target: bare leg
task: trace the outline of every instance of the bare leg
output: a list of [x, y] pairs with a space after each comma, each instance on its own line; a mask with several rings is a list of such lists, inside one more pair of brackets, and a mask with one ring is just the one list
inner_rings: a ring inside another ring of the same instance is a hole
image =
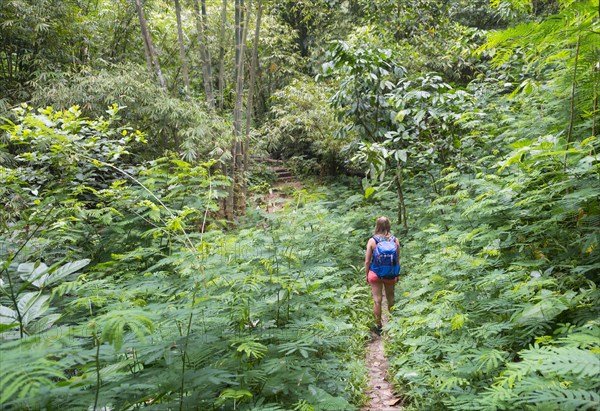
[[388, 306], [388, 310], [391, 310], [394, 305], [395, 301], [395, 283], [384, 283], [385, 289], [385, 293]]
[[380, 282], [373, 282], [375, 283], [370, 283], [374, 302], [374, 306], [373, 310], [377, 326], [382, 326], [382, 321], [381, 317], [382, 309], [382, 298], [383, 284]]

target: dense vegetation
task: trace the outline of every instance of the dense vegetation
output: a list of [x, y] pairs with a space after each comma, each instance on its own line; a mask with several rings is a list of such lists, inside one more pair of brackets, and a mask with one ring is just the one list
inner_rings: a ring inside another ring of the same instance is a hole
[[[389, 215], [402, 245], [402, 277], [385, 335], [391, 378], [409, 410], [592, 410], [600, 407], [600, 159], [598, 92], [600, 88], [600, 7], [597, 0], [353, 1], [330, 0], [274, 1], [10, 0], [0, 3], [0, 206], [0, 409], [315, 410], [358, 410], [365, 402], [364, 344], [373, 321], [362, 265], [364, 246], [377, 216]], [[264, 157], [281, 158], [305, 186], [276, 186]], [[266, 194], [283, 189], [288, 199], [284, 210], [268, 213]]]

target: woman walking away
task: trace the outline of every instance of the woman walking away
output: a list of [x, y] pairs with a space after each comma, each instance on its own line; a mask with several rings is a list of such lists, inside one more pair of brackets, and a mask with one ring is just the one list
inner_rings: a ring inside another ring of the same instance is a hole
[[391, 233], [391, 227], [389, 219], [385, 217], [377, 218], [374, 234], [368, 241], [366, 249], [365, 264], [365, 269], [367, 280], [371, 287], [374, 303], [373, 309], [376, 323], [376, 327], [375, 332], [380, 336], [382, 328], [382, 293], [384, 288], [389, 310], [394, 306], [394, 289], [395, 285], [398, 281], [398, 277], [400, 270], [399, 259], [400, 245], [398, 240]]

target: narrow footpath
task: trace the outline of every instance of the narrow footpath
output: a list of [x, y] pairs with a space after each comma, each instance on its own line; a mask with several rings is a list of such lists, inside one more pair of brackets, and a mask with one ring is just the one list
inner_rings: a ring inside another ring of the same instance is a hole
[[[403, 410], [401, 398], [395, 395], [393, 386], [388, 380], [388, 362], [384, 354], [383, 337], [371, 332], [371, 339], [367, 345], [365, 362], [369, 371], [369, 382], [366, 395], [370, 398], [368, 404], [360, 411], [394, 411]], [[269, 214], [282, 210], [290, 201], [289, 190], [300, 190], [305, 187], [283, 165], [281, 161], [268, 159], [268, 163], [277, 175], [277, 180], [263, 201]], [[385, 325], [390, 317], [385, 296], [383, 302], [383, 321]]]
[[284, 166], [282, 160], [262, 159], [263, 162], [270, 165], [271, 169], [276, 175], [277, 177], [276, 181], [265, 196], [263, 200], [267, 212], [270, 213], [276, 212], [281, 210], [292, 200], [288, 192], [298, 191], [304, 188], [303, 184], [293, 176], [291, 172]]
[[[372, 332], [372, 339], [367, 345], [367, 349], [365, 361], [369, 370], [369, 387], [367, 391], [370, 401], [361, 411], [389, 411], [402, 410], [402, 399], [395, 395], [393, 386], [388, 380], [388, 363], [385, 357], [383, 344], [384, 336], [379, 336]], [[387, 308], [387, 304], [384, 297], [383, 316], [384, 324], [388, 322]]]

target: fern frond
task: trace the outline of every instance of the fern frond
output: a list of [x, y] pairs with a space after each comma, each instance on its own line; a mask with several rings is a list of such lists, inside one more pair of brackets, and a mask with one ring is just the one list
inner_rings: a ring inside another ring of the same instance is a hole
[[571, 389], [559, 387], [553, 387], [553, 388], [522, 393], [518, 401], [519, 403], [524, 404], [533, 405], [537, 408], [542, 407], [549, 407], [552, 409], [558, 409], [567, 411], [600, 409], [600, 394], [596, 391], [580, 389]]
[[59, 368], [59, 363], [41, 358], [34, 363], [21, 363], [18, 367], [11, 370], [4, 370], [0, 379], [0, 405], [6, 404], [14, 399], [21, 399], [30, 396], [35, 396], [41, 389], [45, 387], [49, 388], [54, 386], [56, 380], [64, 380], [65, 376]]
[[154, 327], [154, 323], [152, 319], [139, 310], [115, 310], [101, 316], [97, 317], [96, 321], [100, 324], [103, 340], [113, 344], [116, 350], [120, 350], [122, 345], [125, 331], [129, 330], [137, 336], [139, 340], [144, 340], [146, 336], [151, 333]]
[[600, 357], [588, 350], [584, 350], [573, 347], [538, 347], [522, 352], [521, 354], [523, 361], [523, 366], [527, 366], [532, 370], [536, 370], [543, 375], [559, 375], [563, 376], [574, 375], [580, 378], [600, 378]]

